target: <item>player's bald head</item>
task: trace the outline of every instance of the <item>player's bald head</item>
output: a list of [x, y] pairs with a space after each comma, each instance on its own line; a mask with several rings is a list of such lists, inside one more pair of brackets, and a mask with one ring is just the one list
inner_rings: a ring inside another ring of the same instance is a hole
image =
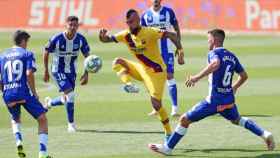
[[220, 29], [214, 29], [209, 31], [208, 30], [208, 34], [212, 35], [215, 39], [222, 43], [223, 43], [225, 38], [225, 34], [224, 30]]

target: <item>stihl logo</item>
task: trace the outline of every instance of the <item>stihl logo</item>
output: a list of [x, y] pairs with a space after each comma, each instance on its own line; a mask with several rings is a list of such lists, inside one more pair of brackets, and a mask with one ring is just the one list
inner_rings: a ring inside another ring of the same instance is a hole
[[51, 1], [39, 0], [33, 0], [31, 4], [30, 17], [28, 24], [32, 26], [39, 26], [43, 25], [52, 26], [59, 26], [64, 25], [66, 17], [70, 15], [74, 15], [78, 16], [84, 25], [90, 26], [94, 26], [98, 25], [99, 21], [98, 19], [93, 17], [93, 0], [81, 0], [77, 1], [71, 0], [55, 0]]

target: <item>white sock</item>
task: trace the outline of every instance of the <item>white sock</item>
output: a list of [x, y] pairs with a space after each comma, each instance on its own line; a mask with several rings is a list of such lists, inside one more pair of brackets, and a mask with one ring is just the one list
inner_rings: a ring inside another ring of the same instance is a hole
[[271, 132], [265, 130], [262, 136], [261, 137], [266, 140], [271, 134]]
[[189, 129], [182, 126], [181, 126], [179, 123], [175, 129], [175, 132], [183, 136], [187, 133], [187, 129]]
[[[15, 135], [16, 133], [20, 133], [21, 136], [21, 124], [16, 122], [17, 121], [12, 120], [11, 122], [13, 134]], [[22, 140], [18, 139], [16, 139], [16, 145], [18, 146], [22, 144]]]
[[48, 141], [48, 134], [44, 133], [40, 133], [42, 134], [39, 134], [39, 136], [40, 150], [39, 155], [47, 155], [47, 151]]

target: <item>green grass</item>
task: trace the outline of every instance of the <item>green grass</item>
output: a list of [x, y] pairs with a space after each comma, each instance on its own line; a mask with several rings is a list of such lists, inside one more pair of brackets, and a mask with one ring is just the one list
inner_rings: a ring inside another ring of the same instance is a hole
[[[162, 128], [157, 118], [149, 118], [146, 114], [152, 110], [146, 91], [141, 83], [137, 83], [141, 89], [141, 93], [132, 95], [124, 93], [121, 89], [120, 82], [111, 69], [111, 62], [115, 57], [120, 56], [131, 58], [125, 46], [114, 44], [101, 44], [98, 40], [96, 34], [87, 34], [92, 49], [92, 53], [101, 56], [104, 62], [104, 66], [99, 74], [91, 74], [89, 84], [85, 86], [77, 86], [76, 113], [76, 120], [80, 131], [74, 134], [66, 133], [66, 116], [64, 107], [54, 108], [48, 112], [49, 126], [49, 153], [57, 158], [158, 158], [158, 155], [150, 152], [147, 147], [147, 143], [157, 143], [163, 140]], [[249, 73], [249, 80], [243, 88], [238, 92], [237, 101], [240, 113], [255, 120], [263, 127], [273, 132], [277, 143], [280, 144], [280, 108], [279, 104], [280, 90], [280, 68], [279, 37], [273, 36], [228, 36], [225, 46], [237, 54]], [[192, 125], [187, 135], [178, 145], [172, 157], [219, 158], [280, 158], [280, 147], [272, 152], [267, 152], [263, 141], [242, 128], [234, 126], [217, 115]], [[187, 89], [184, 85], [184, 81], [187, 74], [194, 74], [206, 64], [207, 44], [206, 36], [186, 35], [182, 41], [185, 49], [186, 59], [186, 65], [182, 66], [176, 65], [176, 77], [178, 84], [178, 90], [181, 113], [185, 112], [207, 95], [207, 80], [203, 80], [194, 88]], [[42, 83], [42, 54], [44, 46], [51, 34], [47, 33], [33, 33], [29, 48], [34, 51], [37, 57], [38, 69], [36, 80], [41, 100], [47, 96], [55, 96], [59, 94], [53, 81], [50, 86]], [[16, 158], [14, 139], [9, 124], [9, 115], [1, 100], [0, 111], [0, 158]], [[37, 126], [36, 122], [23, 109], [23, 130], [24, 146], [29, 158], [36, 158], [38, 149]], [[0, 51], [10, 46], [10, 33], [0, 33]], [[170, 112], [170, 101], [166, 91], [163, 102]], [[177, 120], [173, 119], [171, 125], [175, 128]], [[81, 73], [82, 57], [80, 57], [79, 69]]]

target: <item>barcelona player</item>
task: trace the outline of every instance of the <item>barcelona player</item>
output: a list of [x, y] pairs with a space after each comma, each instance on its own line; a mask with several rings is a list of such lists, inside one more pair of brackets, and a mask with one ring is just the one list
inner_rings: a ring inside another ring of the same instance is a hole
[[[237, 107], [235, 103], [235, 94], [240, 86], [244, 84], [248, 77], [246, 72], [244, 68], [237, 57], [231, 52], [223, 47], [223, 43], [225, 38], [225, 32], [220, 29], [213, 29], [208, 32], [208, 43], [210, 52], [208, 54], [208, 65], [197, 74], [189, 77], [186, 82], [187, 87], [193, 87], [198, 81], [206, 76], [210, 77], [209, 78], [209, 95], [203, 100], [196, 105], [189, 111], [181, 116], [180, 121], [175, 130], [175, 131], [169, 139], [165, 144], [149, 144], [149, 148], [154, 151], [166, 155], [170, 155], [172, 151], [176, 145], [187, 132], [188, 128], [190, 124], [201, 120], [207, 117], [218, 113], [226, 119], [230, 121], [234, 124], [243, 127], [259, 137], [263, 138], [267, 146], [268, 150], [273, 150], [275, 146], [274, 140], [272, 134], [268, 131], [265, 130], [258, 125], [252, 120], [248, 118], [240, 116]], [[237, 81], [232, 84], [232, 81], [234, 73], [238, 73], [238, 77]]]
[[[154, 27], [169, 31], [174, 30], [176, 33], [179, 40], [181, 39], [181, 37], [179, 25], [176, 16], [174, 12], [171, 8], [161, 5], [162, 0], [152, 0], [153, 4], [149, 9], [145, 11], [141, 17], [141, 25], [144, 26]], [[170, 97], [172, 102], [172, 107], [171, 116], [180, 116], [178, 113], [177, 88], [176, 81], [174, 77], [174, 49], [172, 43], [169, 39], [163, 38], [162, 38], [158, 41], [159, 45], [160, 51], [167, 68], [166, 70], [167, 72], [167, 84], [169, 92]], [[182, 65], [183, 63], [184, 65], [184, 58], [181, 57], [183, 56], [178, 56], [178, 64]], [[156, 114], [155, 110], [148, 115], [152, 115]]]
[[158, 40], [162, 38], [167, 38], [171, 40], [174, 44], [176, 46], [178, 55], [183, 58], [183, 50], [180, 41], [175, 33], [169, 32], [167, 31], [149, 27], [144, 27], [140, 25], [140, 18], [138, 12], [133, 9], [129, 9], [126, 14], [126, 22], [129, 28], [116, 34], [112, 35], [108, 35], [106, 29], [101, 29], [99, 35], [101, 42], [110, 42], [123, 43], [127, 45], [130, 51], [136, 58], [137, 62], [129, 60], [122, 58], [116, 58], [113, 62], [113, 69], [117, 74], [120, 78], [124, 85], [124, 90], [127, 92], [134, 93], [139, 91], [139, 89], [136, 85], [132, 83], [132, 79], [138, 80], [143, 82], [148, 90], [151, 97], [151, 102], [153, 107], [157, 112], [162, 123], [164, 127], [165, 131], [166, 139], [170, 136], [171, 132], [171, 128], [169, 123], [169, 119], [166, 111], [162, 105], [162, 97], [166, 80], [166, 65], [165, 65], [159, 50], [158, 44]]
[[51, 158], [48, 154], [47, 150], [48, 140], [48, 126], [47, 119], [45, 114], [47, 111], [39, 101], [39, 98], [35, 87], [35, 83], [34, 74], [36, 70], [35, 58], [33, 52], [27, 50], [28, 41], [30, 36], [27, 32], [22, 30], [17, 30], [14, 34], [13, 40], [15, 44], [15, 46], [11, 48], [4, 50], [0, 57], [1, 87], [2, 92], [3, 90], [3, 99], [11, 115], [12, 130], [16, 140], [16, 144], [18, 152], [18, 156], [21, 158], [27, 157], [23, 149], [23, 139], [21, 129], [21, 107], [24, 107], [28, 113], [32, 115], [36, 119], [38, 123], [39, 141], [39, 158]]

